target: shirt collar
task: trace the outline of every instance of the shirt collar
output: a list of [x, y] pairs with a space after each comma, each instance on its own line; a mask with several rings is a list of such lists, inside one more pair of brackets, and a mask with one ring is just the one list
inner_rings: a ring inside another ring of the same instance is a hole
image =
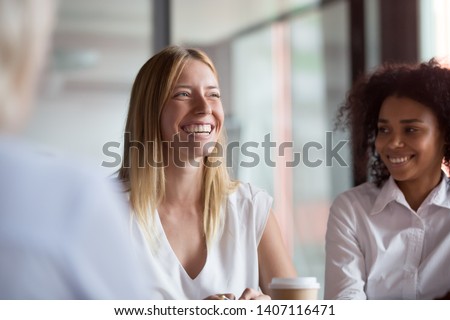
[[429, 203], [450, 209], [450, 198], [449, 194], [450, 190], [449, 179], [446, 175], [445, 173], [442, 173], [443, 178], [442, 178], [440, 183], [439, 184], [430, 194], [430, 196], [425, 200], [426, 202], [428, 198]]
[[401, 204], [408, 206], [405, 198], [403, 194], [400, 190], [391, 175], [381, 188], [380, 192], [376, 198], [375, 202], [371, 211], [369, 215], [374, 215], [379, 213], [383, 211], [384, 209], [390, 202], [395, 201], [399, 202]]
[[[401, 191], [398, 187], [391, 175], [383, 186], [375, 201], [374, 205], [369, 215], [374, 215], [382, 212], [384, 209], [390, 202], [395, 201], [409, 208], [410, 207]], [[449, 193], [450, 191], [449, 178], [443, 173], [443, 177], [438, 185], [435, 187], [424, 201], [428, 204], [432, 204], [450, 209], [450, 197]]]

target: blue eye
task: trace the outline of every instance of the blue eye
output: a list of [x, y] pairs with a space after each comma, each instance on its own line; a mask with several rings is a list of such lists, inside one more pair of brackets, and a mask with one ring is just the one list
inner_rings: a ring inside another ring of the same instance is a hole
[[189, 95], [189, 93], [187, 92], [179, 92], [175, 94], [174, 97], [188, 97]]

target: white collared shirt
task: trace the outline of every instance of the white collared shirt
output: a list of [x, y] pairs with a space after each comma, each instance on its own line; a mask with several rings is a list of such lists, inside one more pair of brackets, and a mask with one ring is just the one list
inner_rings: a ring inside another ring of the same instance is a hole
[[443, 296], [450, 291], [450, 194], [449, 179], [444, 176], [440, 183], [426, 198], [416, 212], [412, 210], [391, 176], [381, 189], [370, 183], [365, 183], [338, 196], [331, 207], [326, 236], [325, 299], [431, 299]]

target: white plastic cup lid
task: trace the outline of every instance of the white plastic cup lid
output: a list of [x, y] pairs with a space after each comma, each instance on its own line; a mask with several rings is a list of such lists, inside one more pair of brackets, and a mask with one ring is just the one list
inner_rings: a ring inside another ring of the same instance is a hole
[[295, 278], [273, 278], [269, 286], [270, 289], [320, 289], [320, 283], [318, 283], [316, 277], [297, 277]]

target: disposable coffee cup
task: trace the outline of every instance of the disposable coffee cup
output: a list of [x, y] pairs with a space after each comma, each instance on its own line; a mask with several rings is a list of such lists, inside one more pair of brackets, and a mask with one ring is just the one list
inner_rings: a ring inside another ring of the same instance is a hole
[[270, 295], [272, 299], [277, 300], [317, 300], [318, 296], [318, 292], [320, 288], [320, 285], [315, 277], [299, 277], [295, 278], [273, 278], [269, 285]]

